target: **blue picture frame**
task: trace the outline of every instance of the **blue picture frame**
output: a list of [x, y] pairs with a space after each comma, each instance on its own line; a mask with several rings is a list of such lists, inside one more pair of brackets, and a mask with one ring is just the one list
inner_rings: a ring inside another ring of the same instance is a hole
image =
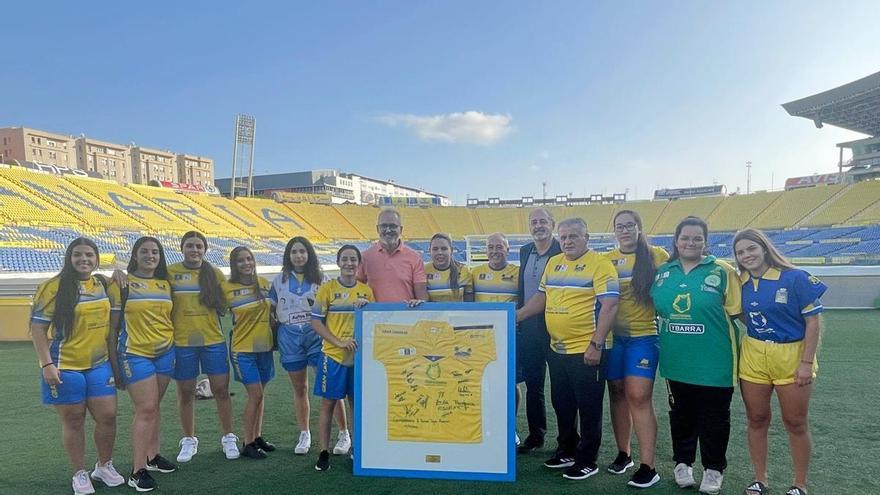
[[[355, 312], [355, 338], [359, 346], [359, 352], [355, 352], [355, 392], [354, 409], [355, 441], [353, 473], [358, 476], [393, 477], [506, 482], [514, 482], [516, 478], [516, 456], [515, 433], [516, 421], [515, 398], [516, 355], [515, 340], [515, 305], [510, 303], [425, 303], [411, 309], [405, 303], [370, 303]], [[362, 406], [364, 352], [360, 352], [363, 341], [363, 313], [376, 311], [382, 312], [413, 311], [504, 311], [507, 315], [507, 409], [506, 427], [508, 433], [506, 470], [501, 472], [453, 471], [402, 469], [389, 469], [367, 468], [363, 466], [361, 449], [357, 448], [363, 441]]]

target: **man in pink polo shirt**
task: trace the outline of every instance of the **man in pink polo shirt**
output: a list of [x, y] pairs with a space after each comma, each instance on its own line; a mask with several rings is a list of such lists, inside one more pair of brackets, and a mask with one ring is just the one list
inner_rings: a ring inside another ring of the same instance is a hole
[[400, 213], [393, 209], [383, 209], [378, 216], [377, 227], [379, 241], [365, 251], [362, 256], [363, 260], [359, 267], [357, 277], [359, 281], [367, 283], [372, 290], [377, 302], [410, 302], [411, 305], [417, 301], [424, 301], [428, 299], [427, 288], [427, 279], [422, 258], [417, 252], [403, 244], [400, 238], [403, 228]]

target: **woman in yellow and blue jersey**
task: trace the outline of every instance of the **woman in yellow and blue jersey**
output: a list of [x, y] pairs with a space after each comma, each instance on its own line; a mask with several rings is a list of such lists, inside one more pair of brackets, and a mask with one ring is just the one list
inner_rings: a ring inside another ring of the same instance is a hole
[[115, 282], [109, 286], [108, 291], [111, 304], [111, 339], [118, 334], [118, 364], [113, 367], [117, 382], [127, 389], [134, 404], [134, 416], [131, 435], [132, 449], [132, 472], [127, 483], [139, 491], [151, 491], [157, 486], [149, 471], [168, 473], [176, 471], [176, 466], [159, 454], [160, 404], [173, 373], [175, 360], [174, 331], [171, 316], [173, 304], [164, 250], [159, 240], [153, 237], [141, 237], [134, 244], [127, 270], [127, 286], [122, 288]]
[[735, 234], [733, 245], [742, 285], [743, 320], [747, 327], [747, 336], [742, 340], [739, 364], [739, 378], [748, 421], [747, 435], [750, 453], [755, 472], [755, 479], [745, 490], [746, 495], [762, 495], [768, 491], [767, 459], [768, 455], [768, 432], [771, 415], [770, 401], [772, 392], [776, 391], [785, 427], [788, 433], [794, 472], [794, 480], [786, 495], [805, 495], [811, 448], [811, 439], [808, 424], [808, 406], [817, 369], [816, 354], [820, 336], [822, 304], [819, 299], [828, 288], [821, 281], [802, 270], [798, 269], [782, 256], [765, 234], [755, 229], [746, 229]]
[[177, 384], [178, 405], [183, 435], [179, 443], [180, 451], [177, 458], [178, 462], [188, 462], [198, 452], [198, 439], [195, 434], [194, 411], [193, 407], [196, 379], [201, 371], [208, 376], [222, 431], [221, 447], [227, 459], [239, 458], [238, 438], [233, 432], [232, 406], [228, 389], [229, 379], [228, 349], [220, 325], [220, 316], [227, 309], [220, 283], [225, 279], [221, 271], [204, 259], [207, 249], [207, 241], [204, 235], [195, 231], [189, 231], [182, 236], [180, 246], [184, 260], [168, 267], [174, 305], [172, 316], [174, 327], [176, 358], [174, 377]]
[[659, 349], [654, 307], [650, 295], [650, 289], [658, 266], [666, 262], [669, 256], [662, 248], [649, 246], [640, 216], [633, 210], [620, 210], [613, 216], [613, 225], [618, 247], [604, 255], [615, 265], [620, 285], [620, 296], [618, 310], [612, 329], [614, 344], [609, 352], [607, 370], [612, 425], [619, 452], [617, 457], [606, 469], [613, 474], [622, 474], [634, 464], [631, 457], [630, 442], [631, 431], [634, 427], [639, 444], [640, 466], [627, 484], [641, 488], [647, 488], [659, 482], [660, 478], [655, 469], [654, 454], [657, 432], [657, 422], [652, 402], [653, 388], [659, 355]]
[[116, 434], [116, 392], [110, 360], [116, 355], [110, 344], [110, 302], [105, 289], [107, 281], [92, 273], [99, 265], [98, 248], [92, 240], [78, 237], [68, 245], [60, 273], [39, 285], [34, 300], [30, 323], [30, 332], [41, 368], [41, 384], [43, 404], [55, 406], [62, 424], [63, 444], [73, 468], [72, 486], [75, 494], [94, 493], [93, 485], [85, 465], [85, 435], [84, 426], [87, 409], [95, 420], [95, 441], [98, 460], [90, 477], [112, 487], [126, 482], [114, 468], [111, 460]]
[[430, 239], [430, 251], [431, 261], [425, 264], [425, 270], [427, 277], [427, 289], [430, 302], [474, 302], [474, 296], [473, 281], [469, 269], [453, 258], [453, 247], [451, 238], [447, 235], [442, 233], [437, 233]]
[[247, 247], [239, 246], [232, 250], [229, 257], [230, 279], [222, 283], [224, 298], [232, 314], [233, 326], [230, 336], [230, 355], [235, 379], [243, 384], [247, 390], [248, 400], [244, 410], [244, 446], [241, 455], [256, 459], [264, 459], [267, 451], [275, 451], [274, 445], [262, 438], [262, 427], [265, 387], [274, 376], [273, 340], [270, 319], [273, 307], [272, 300], [267, 297], [270, 286], [268, 280], [256, 274], [256, 264], [253, 254]]
[[[300, 433], [294, 453], [300, 455], [307, 454], [312, 444], [309, 424], [310, 408], [307, 373], [308, 366], [317, 369], [321, 358], [321, 337], [317, 335], [311, 325], [311, 312], [318, 290], [324, 279], [318, 257], [310, 241], [303, 236], [295, 236], [289, 240], [284, 250], [282, 270], [272, 281], [269, 297], [275, 304], [275, 317], [278, 324], [277, 343], [281, 365], [287, 372], [293, 387], [293, 397], [295, 417]], [[351, 445], [343, 402], [339, 402], [335, 415], [339, 430], [339, 437], [334, 452], [346, 453]]]
[[329, 469], [329, 447], [331, 428], [331, 416], [338, 403], [347, 397], [350, 404], [353, 408], [354, 376], [354, 353], [357, 348], [357, 343], [354, 339], [354, 311], [365, 304], [375, 300], [371, 289], [364, 283], [357, 281], [356, 276], [361, 259], [361, 252], [354, 245], [344, 245], [337, 251], [337, 262], [340, 272], [338, 278], [327, 282], [319, 288], [312, 311], [312, 326], [316, 333], [323, 338], [322, 355], [315, 382], [314, 393], [323, 398], [319, 417], [320, 453], [315, 468], [321, 472]]

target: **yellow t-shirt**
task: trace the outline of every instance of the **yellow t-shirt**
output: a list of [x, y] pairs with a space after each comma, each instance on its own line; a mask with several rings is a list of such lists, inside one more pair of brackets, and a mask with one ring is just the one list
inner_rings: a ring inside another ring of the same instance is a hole
[[[128, 274], [128, 290], [129, 294], [125, 304], [124, 314], [120, 316], [120, 332], [118, 346], [120, 352], [151, 358], [164, 354], [174, 345], [174, 329], [171, 318], [172, 307], [171, 287], [169, 281], [152, 278], [142, 278], [132, 274]], [[119, 312], [122, 307], [121, 291], [118, 285], [112, 284], [107, 288], [112, 310]]]
[[[602, 297], [619, 297], [619, 289], [616, 271], [610, 261], [598, 253], [589, 250], [575, 260], [568, 260], [564, 254], [554, 255], [548, 261], [538, 290], [546, 294], [545, 319], [551, 342], [550, 346], [553, 351], [562, 354], [584, 353], [594, 332]], [[609, 331], [606, 345], [611, 346], [611, 335]]]
[[425, 270], [427, 278], [427, 289], [430, 302], [463, 302], [464, 292], [473, 292], [473, 282], [470, 270], [464, 265], [459, 265], [458, 290], [453, 290], [450, 286], [450, 268], [443, 270], [436, 269], [431, 262], [425, 263]]
[[59, 369], [72, 370], [86, 370], [99, 365], [106, 361], [108, 355], [107, 338], [109, 331], [110, 302], [103, 285], [94, 276], [79, 283], [80, 298], [74, 309], [73, 327], [69, 338], [65, 340], [62, 332], [57, 332], [52, 323], [60, 278], [56, 276], [40, 284], [35, 294], [31, 318], [31, 322], [49, 325], [48, 332], [51, 359]]
[[[636, 302], [631, 288], [632, 274], [635, 262], [635, 253], [622, 253], [618, 247], [611, 251], [603, 254], [612, 262], [616, 269], [620, 287], [620, 293], [618, 309], [612, 332], [618, 336], [637, 337], [657, 335], [657, 330], [655, 318], [655, 310], [652, 303], [641, 305]], [[660, 266], [668, 260], [669, 256], [663, 248], [655, 246], [650, 246], [655, 268]], [[654, 282], [650, 280], [649, 286]]]
[[490, 326], [453, 328], [448, 322], [423, 320], [414, 325], [376, 324], [374, 328], [374, 358], [385, 365], [388, 391], [388, 440], [461, 443], [478, 443], [482, 441], [482, 403], [483, 373], [488, 363], [496, 360], [494, 328]]
[[[199, 300], [200, 287], [199, 282], [199, 269], [189, 269], [181, 262], [168, 266], [168, 278], [171, 284], [174, 307], [172, 314], [172, 319], [175, 331], [174, 338], [176, 346], [205, 346], [224, 342], [220, 321], [220, 317], [214, 309], [203, 306]], [[221, 271], [214, 267], [218, 282], [222, 283], [226, 279]]]
[[508, 263], [504, 268], [497, 270], [493, 270], [488, 263], [475, 267], [471, 272], [473, 282], [475, 297], [475, 302], [512, 302], [516, 303], [518, 298], [518, 286], [519, 266]]
[[272, 350], [273, 343], [270, 319], [273, 304], [268, 295], [270, 282], [262, 277], [258, 277], [259, 286], [262, 293], [262, 299], [251, 284], [245, 285], [224, 280], [221, 285], [226, 301], [232, 315], [233, 325], [231, 333], [231, 352], [264, 352]]
[[[324, 320], [326, 326], [332, 334], [341, 340], [353, 339], [354, 334], [355, 312], [354, 302], [361, 297], [371, 302], [375, 300], [372, 290], [364, 283], [356, 281], [355, 285], [351, 287], [344, 286], [338, 279], [334, 279], [321, 285], [317, 292], [311, 315], [313, 319]], [[322, 349], [323, 353], [338, 363], [348, 366], [353, 366], [353, 357], [351, 353], [324, 340]]]

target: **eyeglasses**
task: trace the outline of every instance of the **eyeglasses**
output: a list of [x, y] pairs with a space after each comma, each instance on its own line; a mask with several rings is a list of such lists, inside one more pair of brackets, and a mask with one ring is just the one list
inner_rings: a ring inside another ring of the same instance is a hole
[[390, 224], [382, 223], [384, 224], [379, 224], [378, 227], [382, 230], [397, 230], [400, 226], [396, 224]]
[[637, 227], [637, 224], [633, 222], [628, 222], [630, 223], [622, 224], [616, 224], [615, 227], [615, 231], [619, 232], [628, 231], [635, 231]]

